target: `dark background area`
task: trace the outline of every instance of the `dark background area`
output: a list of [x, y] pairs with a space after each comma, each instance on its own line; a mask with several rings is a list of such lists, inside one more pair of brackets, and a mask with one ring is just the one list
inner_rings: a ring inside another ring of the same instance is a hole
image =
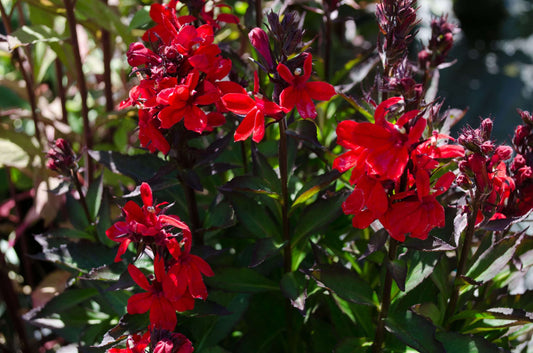
[[516, 109], [533, 110], [533, 0], [457, 0], [452, 3], [455, 18], [450, 18], [461, 27], [461, 33], [449, 57], [457, 62], [449, 68], [442, 70], [439, 95], [446, 98], [445, 104], [455, 108], [468, 108], [468, 112], [462, 122], [455, 127], [455, 133], [466, 123], [477, 126], [482, 118], [491, 117], [495, 120], [493, 136], [498, 142], [507, 142], [511, 139], [515, 126], [521, 122]]

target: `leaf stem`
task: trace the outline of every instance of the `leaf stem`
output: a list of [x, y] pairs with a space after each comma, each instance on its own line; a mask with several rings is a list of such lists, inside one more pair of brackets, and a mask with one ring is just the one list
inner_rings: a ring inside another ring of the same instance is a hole
[[76, 26], [77, 24], [74, 11], [74, 0], [63, 0], [66, 10], [66, 15], [70, 33], [70, 39], [73, 49], [74, 61], [77, 79], [77, 84], [81, 99], [81, 113], [83, 121], [85, 152], [86, 179], [89, 185], [93, 178], [93, 162], [88, 153], [93, 144], [93, 138], [89, 120], [89, 112], [87, 102], [88, 92], [85, 77], [84, 75]]
[[[379, 312], [377, 325], [376, 332], [372, 348], [372, 352], [376, 353], [380, 352], [384, 341], [385, 335], [385, 320], [388, 316], [388, 312], [391, 302], [391, 293], [393, 277], [392, 278], [392, 273], [387, 267], [382, 296], [381, 305]], [[388, 261], [392, 261], [396, 258], [396, 254], [398, 245], [398, 241], [390, 237], [388, 255]]]

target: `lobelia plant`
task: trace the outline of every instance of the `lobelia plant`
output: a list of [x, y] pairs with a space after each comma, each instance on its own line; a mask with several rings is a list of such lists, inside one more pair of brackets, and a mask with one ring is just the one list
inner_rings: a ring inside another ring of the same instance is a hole
[[[444, 15], [431, 21], [431, 40], [412, 57], [418, 23], [416, 1], [380, 0], [375, 7], [376, 50], [362, 53], [345, 64], [331, 53], [348, 42], [334, 30], [348, 21], [342, 16], [348, 5], [342, 2], [276, 4], [267, 12], [261, 3], [202, 1], [171, 1], [145, 5], [82, 1], [44, 4], [21, 2], [8, 9], [0, 6], [10, 49], [28, 89], [31, 108], [37, 104], [33, 74], [48, 70], [42, 52], [54, 53], [58, 101], [65, 111], [76, 102], [71, 81], [64, 80], [62, 69], [76, 74], [82, 105], [59, 122], [32, 108], [31, 120], [36, 135], [26, 153], [42, 157], [22, 166], [34, 176], [29, 193], [38, 194], [41, 181], [46, 195], [56, 195], [65, 212], [58, 212], [36, 231], [17, 230], [12, 244], [36, 240], [40, 248], [21, 260], [39, 270], [39, 283], [29, 283], [33, 268], [20, 270], [30, 292], [18, 291], [6, 269], [16, 265], [2, 248], [2, 296], [7, 304], [1, 313], [0, 330], [14, 328], [13, 338], [0, 334], [2, 349], [18, 351], [76, 349], [82, 352], [138, 353], [243, 352], [528, 352], [533, 332], [533, 312], [528, 274], [533, 264], [533, 242], [526, 223], [533, 207], [533, 120], [529, 112], [518, 110], [524, 124], [517, 127], [510, 146], [492, 141], [493, 119], [482, 119], [479, 128], [465, 126], [454, 140], [455, 109], [443, 110], [444, 101], [436, 96], [440, 71], [451, 64], [448, 57], [458, 28]], [[101, 85], [65, 55], [65, 49], [81, 58], [96, 50], [102, 37], [104, 60], [109, 60], [109, 40], [115, 47], [116, 73], [106, 61]], [[11, 177], [19, 159], [5, 161], [11, 193], [6, 203], [18, 206], [10, 221], [16, 223], [23, 218], [22, 197]], [[21, 150], [30, 133], [17, 131], [14, 122], [3, 120], [13, 152]], [[27, 15], [31, 22], [13, 31], [11, 21], [18, 7], [21, 20]], [[108, 102], [126, 96], [114, 111], [99, 102], [102, 89]], [[375, 10], [370, 4], [354, 3], [349, 11], [364, 14]], [[32, 303], [21, 320], [17, 310], [31, 292]], [[83, 53], [75, 37], [87, 33], [89, 53]], [[55, 33], [65, 21], [61, 13], [67, 13], [68, 33]], [[43, 160], [44, 139], [54, 140]], [[323, 21], [323, 32], [314, 25]]]

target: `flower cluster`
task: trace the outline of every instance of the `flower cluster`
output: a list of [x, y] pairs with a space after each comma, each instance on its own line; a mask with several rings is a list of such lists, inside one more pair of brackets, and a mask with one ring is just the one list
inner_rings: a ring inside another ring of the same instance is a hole
[[459, 143], [464, 146], [467, 151], [463, 160], [459, 161], [459, 168], [461, 173], [458, 178], [458, 184], [466, 189], [473, 190], [477, 192], [474, 202], [480, 202], [479, 210], [476, 216], [476, 223], [479, 223], [485, 219], [492, 220], [490, 219], [506, 218], [506, 216], [501, 212], [506, 205], [511, 194], [515, 189], [515, 182], [508, 174], [505, 162], [511, 158], [512, 152], [512, 147], [505, 145], [495, 146], [494, 142], [490, 140], [493, 123], [491, 119], [484, 119], [481, 124], [480, 128], [476, 129], [469, 127], [464, 128], [458, 139]]
[[[427, 122], [416, 109], [399, 115], [398, 110], [403, 100], [397, 96], [387, 100], [377, 106], [374, 117], [375, 123], [348, 121], [342, 121], [337, 128], [338, 144], [349, 150], [334, 160], [333, 167], [342, 172], [352, 169], [350, 183], [354, 185], [354, 190], [343, 204], [343, 211], [354, 216], [352, 221], [354, 227], [364, 229], [378, 219], [394, 239], [404, 241], [406, 235], [424, 240], [432, 228], [444, 226], [444, 209], [435, 198], [448, 189], [455, 178], [454, 174], [450, 172], [432, 180], [433, 173], [439, 164], [439, 160], [462, 156], [464, 152], [461, 147], [444, 143], [450, 137], [434, 132], [430, 139], [421, 139]], [[387, 117], [400, 115], [395, 123], [388, 122]]]
[[55, 171], [61, 174], [66, 176], [70, 176], [72, 171], [77, 169], [77, 162], [79, 158], [75, 154], [69, 142], [62, 138], [58, 138], [54, 142], [46, 155], [48, 159], [46, 164], [48, 169]]
[[[268, 74], [274, 85], [273, 95], [271, 99], [267, 99], [260, 92], [259, 82], [257, 73], [255, 73], [254, 88], [252, 93], [253, 99], [245, 92], [232, 92], [223, 96], [222, 101], [226, 109], [238, 115], [244, 115], [244, 118], [237, 129], [234, 136], [236, 141], [244, 140], [251, 136], [254, 142], [258, 142], [263, 139], [265, 131], [265, 115], [280, 121], [284, 113], [288, 113], [295, 108], [303, 119], [313, 119], [318, 115], [313, 100], [327, 101], [336, 94], [334, 87], [329, 83], [318, 81], [309, 82], [312, 72], [312, 55], [306, 52], [297, 53], [302, 43], [303, 31], [297, 27], [296, 15], [292, 13], [287, 13], [280, 22], [279, 16], [271, 12], [268, 16], [269, 30], [273, 38], [274, 50], [271, 49], [269, 36], [262, 28], [255, 28], [250, 31], [249, 38], [252, 45], [256, 50], [259, 56], [258, 66]], [[295, 57], [289, 60], [290, 55]]]
[[516, 154], [510, 165], [510, 170], [515, 186], [515, 190], [511, 195], [508, 203], [503, 213], [509, 216], [521, 216], [527, 214], [533, 207], [533, 119], [530, 112], [518, 110], [524, 124], [516, 127], [512, 142]]
[[[165, 330], [172, 331], [177, 323], [176, 313], [194, 309], [194, 299], [207, 299], [207, 291], [202, 275], [210, 276], [214, 274], [211, 268], [203, 259], [198, 256], [191, 254], [192, 238], [189, 227], [176, 216], [163, 214], [165, 203], [154, 205], [152, 191], [148, 183], [142, 183], [140, 190], [143, 205], [140, 206], [133, 201], [128, 201], [123, 209], [125, 221], [118, 221], [106, 231], [107, 236], [112, 240], [120, 243], [115, 261], [120, 261], [129, 244], [133, 242], [142, 248], [149, 247], [155, 255], [154, 262], [154, 277], [151, 281], [133, 264], [128, 264], [128, 272], [137, 285], [146, 291], [135, 294], [128, 299], [127, 310], [130, 314], [150, 313], [151, 331], [158, 330]], [[193, 352], [189, 340], [179, 338], [179, 342], [188, 342], [183, 352]], [[142, 344], [139, 339], [135, 346]]]
[[[158, 150], [166, 154], [171, 147], [164, 136], [164, 132], [183, 120], [185, 129], [199, 133], [210, 130], [225, 123], [225, 116], [213, 109], [222, 95], [233, 91], [235, 86], [226, 84], [221, 81], [230, 73], [232, 65], [230, 60], [222, 57], [220, 48], [214, 41], [215, 30], [220, 28], [219, 22], [228, 22], [237, 23], [238, 19], [234, 15], [220, 14], [215, 18], [214, 10], [206, 11], [203, 4], [199, 9], [195, 7], [190, 12], [199, 12], [199, 18], [191, 15], [177, 16], [176, 9], [177, 0], [172, 0], [167, 5], [155, 4], [151, 6], [150, 15], [156, 25], [145, 32], [143, 39], [147, 44], [136, 42], [131, 44], [127, 54], [128, 61], [140, 79], [140, 83], [130, 90], [129, 97], [120, 104], [121, 109], [132, 105], [139, 106], [139, 137], [141, 144], [152, 152]], [[198, 27], [194, 23], [198, 21], [206, 22]], [[218, 7], [227, 5], [217, 4]]]

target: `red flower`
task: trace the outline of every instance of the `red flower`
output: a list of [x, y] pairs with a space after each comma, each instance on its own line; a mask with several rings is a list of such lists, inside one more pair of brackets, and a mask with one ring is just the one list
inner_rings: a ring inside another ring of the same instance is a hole
[[265, 131], [265, 116], [274, 116], [282, 111], [278, 105], [264, 98], [258, 92], [259, 86], [257, 73], [255, 73], [254, 80], [254, 89], [253, 93], [254, 99], [250, 98], [247, 94], [237, 93], [230, 93], [223, 96], [222, 101], [228, 110], [236, 114], [245, 115], [234, 135], [235, 141], [241, 141], [246, 139], [253, 134], [252, 140], [257, 143], [263, 139]]
[[206, 114], [198, 105], [206, 105], [214, 103], [219, 99], [219, 91], [213, 84], [208, 81], [204, 81], [199, 86], [199, 71], [195, 70], [188, 75], [185, 84], [179, 85], [173, 88], [164, 89], [158, 94], [157, 98], [158, 104], [168, 105], [160, 111], [158, 117], [161, 122], [161, 128], [169, 128], [183, 119], [185, 127], [189, 130], [200, 133], [207, 129], [208, 125], [208, 118]]
[[408, 112], [402, 115], [395, 124], [390, 123], [384, 119], [391, 107], [402, 100], [398, 96], [387, 100], [382, 103], [375, 109], [375, 124], [365, 122], [361, 123], [353, 122], [340, 122], [337, 130], [342, 129], [348, 124], [351, 145], [364, 147], [368, 152], [366, 163], [368, 174], [373, 175], [381, 180], [389, 179], [395, 181], [399, 179], [405, 169], [409, 160], [409, 150], [412, 145], [418, 142], [426, 126], [426, 121], [422, 118], [418, 119], [407, 133], [405, 125], [420, 113], [416, 110]]
[[194, 350], [192, 345], [190, 341], [187, 337], [182, 334], [178, 333], [174, 333], [164, 329], [154, 328], [151, 334], [151, 352], [156, 353], [192, 353]]
[[380, 220], [393, 239], [403, 242], [406, 236], [422, 239], [426, 239], [430, 231], [436, 227], [443, 227], [445, 222], [445, 215], [443, 206], [434, 198], [447, 190], [455, 178], [455, 175], [451, 172], [444, 174], [436, 183], [434, 192], [430, 194], [430, 182], [428, 172], [421, 170], [416, 176], [417, 193], [418, 197], [414, 197], [414, 191], [409, 191], [397, 194], [391, 199], [392, 204]]
[[308, 82], [312, 72], [312, 54], [306, 54], [303, 69], [298, 68], [292, 73], [286, 65], [280, 63], [276, 68], [281, 78], [291, 85], [284, 89], [280, 95], [280, 105], [286, 113], [296, 106], [297, 110], [302, 118], [315, 118], [317, 113], [314, 105], [312, 99], [327, 101], [336, 94], [334, 87], [328, 83], [319, 81], [313, 82]]
[[147, 183], [142, 183], [140, 190], [143, 203], [142, 208], [133, 201], [128, 201], [124, 207], [123, 212], [126, 220], [117, 222], [106, 231], [106, 235], [112, 240], [120, 243], [120, 245], [115, 258], [115, 262], [120, 261], [128, 246], [132, 242], [142, 242], [144, 237], [151, 237], [151, 240], [162, 245], [167, 245], [167, 234], [165, 227], [171, 226], [180, 229], [183, 233], [184, 238], [189, 239], [191, 234], [188, 226], [180, 220], [178, 216], [163, 215], [160, 206], [167, 203], [161, 203], [154, 206], [153, 201], [152, 191], [150, 187]]
[[123, 349], [121, 348], [112, 348], [107, 351], [107, 353], [145, 353], [146, 349], [150, 343], [150, 332], [146, 332], [142, 337], [138, 334], [134, 334], [129, 336], [126, 343], [128, 347]]
[[179, 283], [186, 283], [189, 294], [194, 298], [207, 299], [207, 290], [203, 281], [202, 274], [209, 277], [215, 275], [207, 262], [198, 256], [190, 254], [191, 243], [190, 239], [185, 239], [184, 244], [184, 251], [182, 251], [178, 243], [174, 242], [168, 245], [169, 251], [176, 261], [176, 262], [169, 271], [169, 276]]
[[147, 292], [134, 294], [128, 299], [127, 310], [129, 314], [141, 314], [150, 311], [150, 323], [157, 327], [173, 330], [177, 322], [175, 311], [184, 311], [194, 309], [194, 300], [185, 289], [186, 284], [176, 280], [165, 272], [164, 260], [157, 255], [154, 262], [155, 279], [150, 283], [141, 271], [135, 266], [131, 264], [128, 267], [128, 271], [135, 282]]

